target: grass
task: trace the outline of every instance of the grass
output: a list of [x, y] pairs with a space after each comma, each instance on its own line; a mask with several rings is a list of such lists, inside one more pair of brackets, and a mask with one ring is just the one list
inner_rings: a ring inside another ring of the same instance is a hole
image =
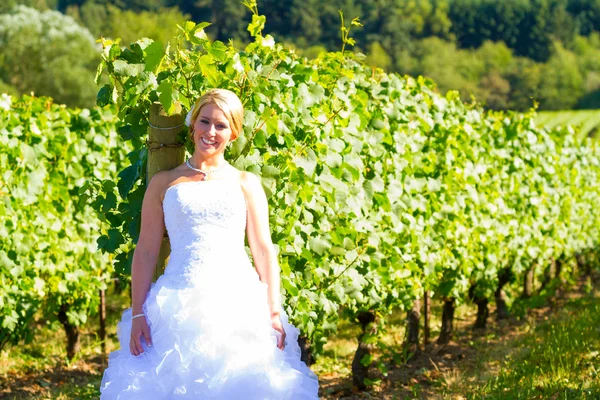
[[[105, 364], [101, 349], [101, 343], [97, 334], [99, 327], [97, 317], [91, 317], [86, 326], [81, 328], [81, 350], [73, 360], [69, 361], [66, 354], [66, 336], [62, 327], [58, 322], [38, 322], [34, 327], [36, 335], [32, 343], [16, 346], [9, 346], [0, 352], [0, 399], [28, 400], [33, 399], [71, 400], [75, 399], [88, 400], [99, 398], [99, 388]], [[116, 326], [123, 305], [128, 303], [127, 293], [107, 295], [107, 318], [106, 323], [108, 339], [106, 345], [109, 352], [115, 349], [118, 344], [116, 338]]]
[[500, 368], [496, 376], [488, 377], [472, 370], [465, 373], [453, 385], [449, 385], [448, 394], [465, 393], [467, 398], [506, 399], [600, 399], [600, 301], [598, 296], [587, 296], [569, 301], [553, 315], [540, 323], [534, 318], [530, 319], [525, 332], [520, 336], [504, 344], [510, 351], [501, 358], [497, 357], [501, 352], [493, 349], [480, 359], [479, 371]]
[[86, 331], [82, 338], [82, 350], [76, 359], [70, 362], [67, 360], [65, 348], [66, 339], [64, 333], [56, 326], [51, 326], [41, 329], [37, 328], [37, 336], [33, 343], [23, 346], [16, 346], [0, 352], [0, 398], [17, 399], [57, 399], [61, 400], [72, 399], [96, 399], [100, 396], [98, 389], [101, 378], [101, 372], [104, 367], [99, 343], [92, 332]]
[[[339, 332], [327, 343], [324, 354], [312, 368], [319, 375], [323, 399], [412, 399], [416, 398], [437, 399], [600, 399], [600, 292], [590, 289], [588, 293], [553, 301], [553, 307], [546, 306], [532, 310], [522, 319], [497, 324], [493, 321], [485, 332], [474, 332], [469, 328], [474, 319], [473, 307], [461, 306], [457, 311], [456, 338], [449, 346], [430, 345], [424, 352], [407, 363], [391, 367], [388, 375], [368, 393], [352, 392], [350, 367], [359, 331], [357, 326], [346, 321], [341, 324]], [[64, 333], [57, 323], [38, 327], [36, 341], [26, 346], [11, 347], [0, 354], [0, 398], [15, 399], [96, 399], [104, 365], [96, 332], [96, 323], [91, 323], [82, 336], [82, 351], [78, 359], [70, 363], [66, 361]], [[404, 312], [393, 315], [383, 338], [385, 344], [398, 351], [404, 335]], [[127, 300], [113, 298], [109, 308], [108, 334], [114, 336], [121, 302]], [[113, 338], [107, 345], [110, 351], [116, 344]], [[439, 329], [439, 321], [432, 320], [434, 329]]]
[[[422, 353], [406, 364], [392, 367], [387, 377], [382, 377], [382, 384], [375, 386], [370, 393], [356, 393], [352, 391], [350, 366], [356, 344], [357, 328], [353, 326], [339, 334], [327, 344], [325, 354], [313, 368], [319, 375], [323, 390], [323, 399], [586, 399], [600, 399], [600, 293], [589, 288], [588, 292], [562, 299], [555, 299], [543, 306], [535, 299], [538, 306], [519, 319], [497, 323], [490, 318], [490, 326], [483, 332], [469, 329], [474, 320], [473, 306], [462, 306], [457, 311], [455, 339], [449, 346], [430, 345]], [[396, 332], [396, 350], [400, 351], [403, 333]], [[438, 327], [439, 321], [433, 319], [434, 328]], [[513, 306], [519, 310], [517, 301]], [[397, 320], [404, 315], [396, 315]]]

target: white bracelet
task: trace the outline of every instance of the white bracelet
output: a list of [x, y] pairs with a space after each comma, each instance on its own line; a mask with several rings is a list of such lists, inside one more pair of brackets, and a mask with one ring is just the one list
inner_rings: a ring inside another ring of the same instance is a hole
[[141, 317], [145, 316], [145, 314], [142, 313], [132, 316], [131, 320]]

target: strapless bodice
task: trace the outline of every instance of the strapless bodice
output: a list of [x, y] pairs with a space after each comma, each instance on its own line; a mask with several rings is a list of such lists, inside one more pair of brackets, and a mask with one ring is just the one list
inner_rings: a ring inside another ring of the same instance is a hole
[[163, 205], [164, 220], [171, 244], [171, 253], [165, 274], [183, 273], [188, 274], [200, 271], [203, 265], [222, 266], [239, 266], [240, 259], [244, 260], [243, 265], [247, 266], [248, 260], [244, 244], [247, 212], [244, 193], [239, 182], [226, 180], [207, 180], [182, 182], [168, 188], [164, 196]]

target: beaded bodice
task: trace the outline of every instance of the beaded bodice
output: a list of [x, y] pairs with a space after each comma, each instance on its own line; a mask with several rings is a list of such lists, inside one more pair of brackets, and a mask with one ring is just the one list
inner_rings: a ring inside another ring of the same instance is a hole
[[240, 265], [240, 258], [246, 261], [244, 265], [249, 264], [244, 244], [246, 221], [246, 203], [244, 193], [239, 183], [234, 180], [212, 180], [183, 182], [170, 187], [166, 191], [163, 202], [164, 220], [171, 244], [171, 252], [165, 275], [175, 274], [192, 275], [202, 272], [204, 266], [225, 269]]

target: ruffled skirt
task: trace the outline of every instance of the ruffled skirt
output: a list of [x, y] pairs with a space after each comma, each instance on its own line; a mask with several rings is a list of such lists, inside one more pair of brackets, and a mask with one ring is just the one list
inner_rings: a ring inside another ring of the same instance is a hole
[[271, 326], [265, 284], [260, 282], [254, 270], [246, 270], [217, 277], [212, 274], [202, 274], [192, 277], [175, 274], [162, 275], [151, 287], [143, 307], [150, 329], [153, 346], [149, 347], [142, 339], [144, 353], [136, 357], [129, 352], [131, 321], [131, 309], [126, 310], [117, 326], [120, 349], [111, 353], [101, 384], [101, 400], [143, 399], [148, 400], [171, 399], [261, 399], [294, 400], [318, 398], [318, 381], [316, 376], [300, 359], [300, 349], [297, 342], [299, 330], [288, 323], [286, 315], [281, 316], [286, 335], [286, 345], [283, 351], [276, 347], [278, 333]]

